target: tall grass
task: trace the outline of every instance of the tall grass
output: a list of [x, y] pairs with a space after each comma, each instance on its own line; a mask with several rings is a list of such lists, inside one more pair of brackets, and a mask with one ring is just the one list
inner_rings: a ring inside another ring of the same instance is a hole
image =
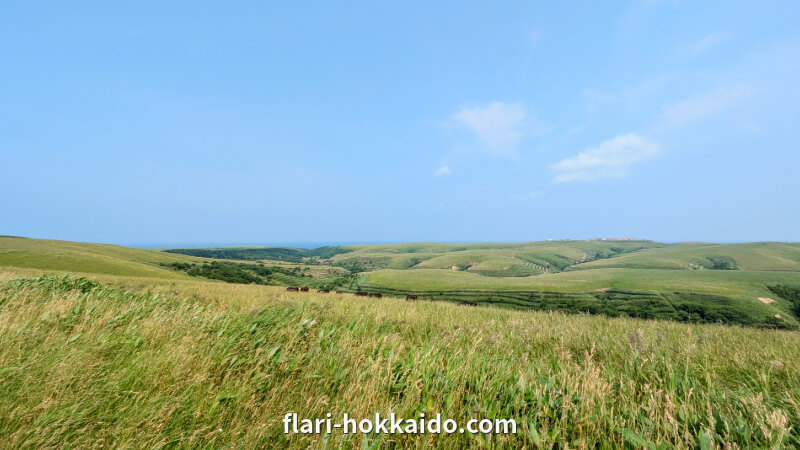
[[[460, 307], [449, 304], [314, 294], [291, 294], [275, 288], [185, 281], [132, 288], [97, 283], [81, 278], [46, 276], [8, 280], [0, 289], [0, 447], [290, 447], [294, 448], [413, 447], [524, 447], [532, 448], [647, 447], [709, 448], [730, 443], [744, 448], [798, 446], [800, 419], [800, 333], [713, 326], [688, 326], [675, 323]], [[470, 418], [516, 418], [519, 425], [517, 435], [300, 435], [283, 435], [282, 416], [289, 411], [309, 418], [348, 415], [365, 418], [389, 411], [408, 418], [439, 413], [463, 423]]]

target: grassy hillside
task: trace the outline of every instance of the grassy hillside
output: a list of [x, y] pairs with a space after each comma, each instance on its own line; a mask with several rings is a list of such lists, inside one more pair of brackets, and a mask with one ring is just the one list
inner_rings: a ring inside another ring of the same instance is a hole
[[159, 266], [160, 263], [185, 262], [193, 262], [197, 259], [181, 255], [175, 255], [153, 250], [145, 250], [113, 245], [84, 243], [65, 241], [30, 239], [19, 237], [0, 236], [0, 266], [43, 269], [53, 271], [95, 273], [115, 275], [164, 278], [186, 278], [182, 274]]
[[[297, 265], [280, 261], [221, 260], [114, 246], [2, 237], [0, 241], [0, 432], [7, 447], [251, 447], [262, 446], [299, 448], [462, 447], [554, 448], [607, 446], [701, 448], [734, 444], [742, 448], [797, 447], [800, 422], [800, 333], [720, 325], [682, 324], [678, 321], [724, 322], [796, 328], [800, 290], [784, 287], [800, 285], [799, 272], [792, 270], [795, 246], [783, 244], [673, 245], [639, 242], [558, 242], [519, 244], [411, 244], [384, 246], [354, 246], [347, 252]], [[287, 411], [311, 418], [348, 414], [362, 418], [392, 412], [405, 417], [439, 413], [463, 423], [470, 418], [514, 418], [519, 426], [517, 435], [284, 435], [281, 419]], [[356, 289], [400, 295], [412, 292], [435, 302], [284, 291], [284, 287], [227, 283], [188, 276], [260, 278], [258, 282], [323, 286], [331, 277], [348, 280], [347, 263], [361, 265], [401, 264], [402, 269], [384, 269], [358, 274]], [[513, 310], [507, 308], [596, 312], [598, 316]], [[702, 258], [713, 268], [684, 267], [691, 258]], [[86, 279], [39, 274], [62, 271], [82, 273]], [[503, 308], [469, 308], [451, 301], [495, 305]], [[619, 315], [673, 319], [669, 321], [606, 317]]]
[[624, 268], [643, 268], [693, 270], [706, 270], [711, 268], [711, 263], [715, 259], [725, 258], [733, 261], [735, 269], [751, 271], [791, 271], [800, 273], [800, 244], [776, 243], [765, 242], [761, 243], [731, 244], [682, 244], [656, 249], [647, 249], [631, 254], [621, 255], [612, 259], [594, 261], [575, 265], [574, 269], [590, 269], [615, 267]]
[[[424, 298], [516, 308], [594, 312], [613, 315], [626, 314], [638, 317], [675, 318], [685, 317], [684, 309], [695, 309], [692, 321], [714, 320], [720, 316], [711, 310], [725, 309], [733, 315], [726, 319], [745, 324], [779, 323], [790, 328], [798, 327], [796, 302], [775, 294], [773, 287], [779, 285], [800, 286], [800, 244], [760, 243], [720, 245], [697, 243], [667, 245], [644, 241], [560, 241], [517, 244], [475, 245], [415, 244], [408, 246], [362, 246], [349, 253], [335, 256], [332, 261], [366, 270], [358, 278], [359, 288], [397, 295], [416, 294]], [[602, 293], [610, 290], [618, 292], [612, 302]], [[683, 303], [686, 298], [694, 299], [691, 308]], [[406, 263], [409, 258], [414, 258], [414, 264]]]
[[[787, 328], [798, 328], [796, 301], [775, 293], [774, 286], [800, 286], [800, 271], [796, 271], [799, 244], [769, 243], [717, 245], [703, 244], [661, 244], [650, 241], [574, 241], [486, 244], [456, 244], [420, 243], [333, 247], [302, 251], [304, 264], [285, 261], [287, 253], [296, 256], [298, 250], [267, 247], [236, 247], [183, 252], [222, 256], [238, 259], [226, 260], [108, 245], [0, 237], [0, 266], [41, 269], [51, 273], [76, 272], [166, 279], [203, 278], [228, 282], [371, 291], [401, 297], [412, 293], [427, 299], [524, 309], [555, 310], [678, 320], [701, 323], [716, 322]], [[253, 259], [270, 256], [280, 260]], [[350, 272], [361, 273], [356, 279]]]
[[[448, 270], [401, 271], [397, 270], [385, 270], [364, 274], [359, 277], [360, 288], [395, 295], [417, 294], [422, 298], [524, 309], [555, 310], [574, 312], [588, 312], [615, 316], [623, 314], [635, 317], [701, 321], [707, 320], [696, 317], [687, 319], [681, 310], [707, 309], [712, 322], [717, 321], [716, 316], [711, 310], [726, 310], [733, 315], [720, 321], [760, 326], [798, 327], [796, 301], [775, 295], [769, 286], [800, 284], [797, 274], [780, 272], [709, 271], [699, 272], [678, 272], [666, 270], [620, 269], [598, 269], [520, 278], [495, 278]], [[688, 297], [696, 307], [690, 307], [685, 304]]]
[[[345, 295], [293, 294], [276, 287], [216, 283], [194, 280], [91, 276], [108, 284], [53, 276], [19, 279], [17, 273], [29, 268], [0, 272], [0, 330], [0, 433], [7, 448], [80, 447], [382, 448], [386, 447], [497, 448], [670, 448], [786, 448], [800, 445], [800, 333], [710, 325], [688, 326], [677, 323], [462, 307], [439, 302], [402, 302]], [[287, 411], [309, 418], [340, 417], [345, 413], [361, 418], [391, 412], [410, 418], [438, 413], [463, 423], [470, 418], [514, 418], [518, 424], [517, 435], [316, 435], [284, 435], [281, 419]]]
[[341, 247], [352, 251], [334, 256], [330, 259], [335, 264], [367, 271], [387, 268], [396, 269], [422, 269], [426, 268], [464, 270], [491, 276], [517, 276], [560, 271], [573, 264], [603, 258], [607, 258], [643, 249], [660, 247], [664, 244], [647, 241], [565, 241], [561, 242], [537, 242], [514, 244], [510, 243], [494, 244], [451, 244], [421, 243], [359, 246], [349, 246]]
[[599, 268], [647, 268], [654, 269], [780, 271], [800, 272], [800, 244], [776, 243], [718, 244], [693, 243], [683, 244], [662, 244], [649, 241], [560, 241], [511, 244], [407, 244], [356, 246], [342, 247], [352, 251], [334, 256], [330, 260], [335, 264], [362, 266], [369, 269], [448, 269], [500, 276], [518, 276], [517, 269], [535, 266], [548, 271], [533, 269], [526, 270], [532, 274], [579, 269], [583, 270]]
[[[51, 240], [42, 240], [18, 237], [0, 236], [0, 266], [11, 267], [40, 269], [56, 273], [65, 272], [106, 274], [134, 277], [177, 278], [188, 278], [184, 271], [176, 270], [174, 265], [200, 265], [219, 260], [154, 250], [149, 250], [113, 245]], [[268, 266], [296, 272], [316, 279], [333, 278], [348, 275], [348, 271], [339, 267], [292, 263], [281, 261], [271, 261]], [[255, 264], [255, 261], [246, 260], [241, 263]]]
[[430, 270], [408, 271], [388, 269], [362, 274], [361, 278], [363, 286], [383, 286], [403, 289], [436, 290], [478, 289], [483, 290], [545, 290], [565, 292], [581, 292], [598, 289], [612, 288], [658, 292], [688, 291], [756, 299], [761, 296], [768, 296], [767, 284], [800, 283], [800, 273], [792, 272], [718, 271], [684, 271], [614, 268], [564, 272], [555, 274], [525, 277], [486, 277], [476, 274], [451, 270]]

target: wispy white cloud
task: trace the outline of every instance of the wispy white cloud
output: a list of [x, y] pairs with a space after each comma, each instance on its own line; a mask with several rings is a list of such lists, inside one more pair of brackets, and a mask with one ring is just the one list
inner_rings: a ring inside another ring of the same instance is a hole
[[447, 166], [443, 166], [435, 171], [434, 174], [435, 177], [439, 177], [449, 175], [452, 173], [449, 167]]
[[634, 133], [618, 136], [603, 142], [599, 146], [585, 150], [577, 155], [555, 163], [551, 167], [555, 174], [554, 182], [561, 183], [580, 181], [592, 181], [604, 178], [623, 178], [629, 174], [630, 167], [634, 164], [657, 156], [660, 152], [660, 146]]
[[449, 122], [451, 126], [462, 127], [471, 131], [490, 152], [498, 156], [513, 157], [521, 140], [525, 138], [539, 136], [548, 132], [555, 128], [555, 125], [540, 121], [535, 117], [527, 113], [525, 107], [519, 103], [508, 103], [496, 101], [486, 105], [472, 106], [464, 106], [452, 115]]
[[592, 89], [583, 89], [582, 94], [587, 103], [587, 111], [591, 116], [599, 112], [607, 113], [609, 107], [615, 110], [622, 108], [631, 112], [638, 112], [647, 110], [654, 101], [661, 96], [670, 85], [681, 77], [676, 73], [669, 73], [645, 79], [640, 82], [628, 85], [615, 91]]
[[719, 88], [679, 102], [665, 109], [660, 116], [660, 123], [662, 127], [675, 128], [721, 113], [745, 101], [756, 93], [757, 89], [751, 84], [744, 83]]
[[512, 104], [500, 102], [494, 102], [485, 106], [463, 107], [452, 116], [455, 121], [466, 126], [472, 130], [482, 142], [495, 152], [501, 154], [512, 154], [522, 136], [520, 128], [527, 115], [524, 108], [521, 104]]
[[724, 33], [710, 33], [685, 48], [685, 52], [694, 56], [700, 55], [712, 49], [730, 41], [732, 37], [730, 34]]

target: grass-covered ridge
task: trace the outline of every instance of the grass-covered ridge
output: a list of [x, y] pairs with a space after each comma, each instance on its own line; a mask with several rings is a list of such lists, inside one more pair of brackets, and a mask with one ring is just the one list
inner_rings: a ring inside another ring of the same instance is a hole
[[[443, 303], [286, 293], [279, 288], [187, 281], [158, 282], [143, 290], [126, 290], [72, 277], [45, 276], [7, 281], [0, 286], [0, 432], [7, 447], [87, 446], [126, 447], [306, 447], [417, 446], [461, 447], [494, 444], [506, 447], [591, 447], [597, 445], [643, 447], [658, 444], [681, 448], [732, 443], [744, 448], [796, 447], [800, 415], [800, 333], [717, 326], [689, 326], [666, 322], [468, 308]], [[520, 426], [517, 436], [298, 436], [284, 437], [280, 417], [289, 410], [308, 418], [347, 413], [363, 417], [382, 411], [413, 417], [420, 412], [439, 413], [462, 421], [472, 417], [517, 418]]]
[[755, 243], [727, 244], [679, 244], [657, 249], [646, 249], [633, 253], [622, 255], [612, 259], [599, 260], [582, 263], [574, 266], [573, 269], [624, 268], [689, 270], [735, 270], [760, 271], [787, 271], [800, 272], [800, 243], [757, 242]]
[[416, 243], [346, 246], [341, 247], [352, 251], [332, 256], [333, 264], [361, 271], [369, 271], [383, 269], [452, 269], [490, 276], [520, 276], [559, 272], [577, 263], [608, 258], [642, 250], [662, 247], [666, 244], [643, 241], [559, 241], [512, 243], [453, 244], [437, 243]]
[[113, 245], [51, 240], [32, 239], [20, 237], [0, 236], [0, 266], [5, 266], [65, 272], [76, 272], [159, 278], [185, 278], [187, 276], [161, 266], [162, 263], [184, 262], [193, 262], [198, 259], [187, 256], [156, 251]]

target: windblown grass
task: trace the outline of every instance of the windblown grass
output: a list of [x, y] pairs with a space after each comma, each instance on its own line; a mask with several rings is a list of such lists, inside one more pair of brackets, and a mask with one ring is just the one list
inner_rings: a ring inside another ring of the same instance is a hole
[[[289, 294], [277, 288], [179, 280], [154, 280], [142, 288], [126, 287], [132, 279], [102, 277], [115, 286], [72, 277], [46, 276], [4, 281], [0, 293], [0, 447], [246, 447], [339, 448], [393, 446], [454, 448], [469, 446], [549, 448], [609, 446], [703, 448], [730, 443], [743, 447], [797, 446], [800, 421], [800, 333], [713, 326], [688, 326], [675, 323], [460, 307], [449, 304], [314, 294]], [[405, 417], [439, 413], [463, 423], [470, 418], [517, 418], [518, 435], [476, 436], [467, 435], [367, 436], [285, 436], [280, 419], [288, 411], [313, 419], [345, 414], [364, 418], [391, 411]]]

